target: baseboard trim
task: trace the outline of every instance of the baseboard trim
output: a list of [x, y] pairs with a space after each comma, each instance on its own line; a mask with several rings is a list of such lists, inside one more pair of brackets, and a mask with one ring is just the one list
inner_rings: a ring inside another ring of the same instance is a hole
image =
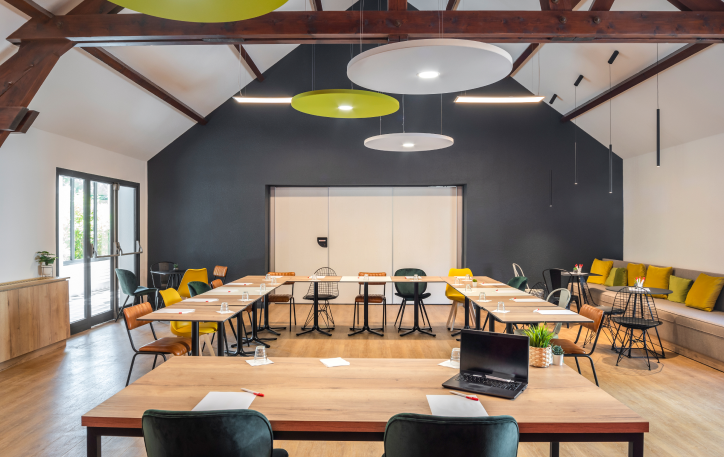
[[720, 371], [724, 372], [724, 362], [712, 358], [695, 351], [662, 339], [662, 344], [667, 351], [670, 351], [678, 354]]
[[63, 349], [66, 345], [66, 340], [63, 340], [50, 345], [16, 357], [12, 359], [0, 363], [0, 372], [1, 372], [15, 366], [37, 358], [60, 349]]

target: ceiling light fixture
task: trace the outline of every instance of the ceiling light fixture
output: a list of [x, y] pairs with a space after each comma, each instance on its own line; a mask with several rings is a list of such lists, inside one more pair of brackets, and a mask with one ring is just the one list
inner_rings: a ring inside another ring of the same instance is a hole
[[[613, 192], [612, 178], [613, 168], [612, 135], [612, 99], [609, 99], [609, 193], [612, 194]], [[608, 61], [609, 67], [609, 92], [611, 91], [612, 85], [611, 67], [615, 60], [620, 53], [616, 49]]]
[[[578, 184], [577, 173], [577, 116], [574, 120], [574, 184], [576, 185]], [[579, 75], [579, 76], [574, 83], [574, 99], [575, 109], [577, 109], [577, 88], [583, 79], [583, 75]]]
[[437, 78], [440, 74], [439, 72], [435, 71], [424, 71], [420, 73], [418, 73], [418, 77], [422, 78], [423, 79], [428, 79]]
[[251, 97], [236, 96], [232, 97], [239, 103], [254, 104], [289, 104], [293, 101], [291, 97], [272, 97], [268, 98], [258, 97]]
[[389, 115], [399, 110], [399, 103], [396, 99], [385, 94], [361, 90], [339, 89], [329, 89], [327, 90], [318, 90], [302, 93], [293, 97], [291, 104], [294, 109], [307, 114], [324, 117], [337, 118], [365, 118]]
[[152, 16], [179, 21], [203, 23], [211, 23], [234, 22], [262, 16], [277, 9], [286, 4], [288, 0], [255, 0], [251, 1], [229, 0], [188, 0], [184, 1], [174, 0], [112, 0], [112, 3], [137, 12]]
[[371, 137], [366, 139], [364, 143], [367, 148], [383, 151], [396, 152], [415, 152], [428, 151], [442, 149], [452, 146], [454, 142], [453, 138], [444, 135], [424, 133], [395, 133]]
[[497, 104], [520, 103], [536, 103], [541, 101], [545, 98], [542, 96], [518, 97], [481, 97], [459, 96], [455, 99], [455, 103], [487, 104]]

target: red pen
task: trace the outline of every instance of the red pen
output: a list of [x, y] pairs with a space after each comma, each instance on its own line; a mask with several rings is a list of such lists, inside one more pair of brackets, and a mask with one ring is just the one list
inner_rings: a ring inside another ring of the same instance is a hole
[[458, 396], [464, 397], [467, 399], [475, 401], [479, 401], [478, 397], [477, 396], [467, 395], [466, 394], [453, 391], [450, 391], [450, 394], [451, 393]]
[[241, 390], [255, 395], [260, 397], [264, 397], [264, 394], [262, 393], [253, 391], [248, 389], [242, 388], [241, 389]]

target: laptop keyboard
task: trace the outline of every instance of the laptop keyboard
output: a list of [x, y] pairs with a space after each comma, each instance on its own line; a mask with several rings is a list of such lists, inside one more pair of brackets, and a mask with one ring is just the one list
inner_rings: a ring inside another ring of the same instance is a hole
[[478, 384], [512, 391], [515, 390], [521, 386], [521, 382], [505, 382], [494, 380], [488, 379], [485, 377], [471, 375], [467, 375], [459, 374], [455, 380], [460, 381]]

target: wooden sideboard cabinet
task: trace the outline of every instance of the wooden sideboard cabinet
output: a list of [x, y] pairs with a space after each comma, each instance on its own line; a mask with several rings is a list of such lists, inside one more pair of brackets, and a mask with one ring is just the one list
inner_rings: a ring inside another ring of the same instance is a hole
[[67, 278], [43, 278], [0, 284], [0, 371], [29, 359], [40, 356], [50, 350], [62, 347], [70, 336], [69, 313], [69, 287]]

